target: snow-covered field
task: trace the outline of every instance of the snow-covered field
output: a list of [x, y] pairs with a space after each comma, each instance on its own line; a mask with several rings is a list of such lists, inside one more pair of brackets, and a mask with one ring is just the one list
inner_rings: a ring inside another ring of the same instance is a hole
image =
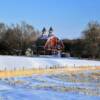
[[[90, 71], [80, 73], [72, 74], [73, 73], [67, 74], [69, 73], [64, 74], [60, 74], [44, 75], [34, 75], [30, 77], [18, 77], [4, 78], [0, 79], [0, 100], [100, 100], [100, 72], [99, 70], [95, 72], [88, 72]], [[43, 68], [57, 66], [64, 67], [62, 66], [70, 67], [74, 67], [81, 66], [79, 67], [86, 66], [100, 66], [100, 61], [82, 60], [78, 59], [66, 58], [46, 57], [25, 57], [7, 56], [0, 56], [0, 70], [5, 70], [6, 67], [6, 70], [13, 70], [14, 68], [18, 69], [22, 69], [23, 67], [28, 69], [29, 68]]]
[[73, 67], [82, 66], [80, 67], [85, 66], [100, 66], [100, 61], [84, 60], [69, 58], [65, 58], [49, 57], [28, 57], [12, 56], [0, 56], [0, 70], [5, 70], [5, 68], [8, 70], [13, 70], [14, 68], [18, 69], [22, 69], [23, 67], [27, 69], [28, 68], [43, 68], [56, 66], [60, 67], [58, 66], [62, 67], [64, 66], [69, 67]]
[[[100, 86], [99, 81], [100, 83], [100, 77], [98, 76], [97, 75], [98, 80], [91, 78], [91, 74], [90, 76], [87, 74], [81, 76], [81, 75], [64, 75], [57, 74], [59, 75], [44, 75], [38, 76], [40, 75], [34, 75], [31, 77], [17, 77], [5, 79], [1, 79], [0, 82], [0, 100], [100, 100]], [[86, 79], [87, 76], [87, 81]]]

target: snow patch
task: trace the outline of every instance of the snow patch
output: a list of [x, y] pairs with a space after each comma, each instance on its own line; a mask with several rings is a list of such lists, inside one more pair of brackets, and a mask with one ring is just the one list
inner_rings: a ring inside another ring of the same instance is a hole
[[100, 66], [100, 61], [84, 60], [78, 59], [64, 58], [48, 57], [28, 57], [12, 56], [0, 56], [0, 70], [6, 70], [4, 69], [9, 70], [14, 70], [15, 68], [18, 69], [22, 69], [23, 67], [27, 69], [32, 68], [45, 68], [57, 66], [60, 67], [58, 66], [63, 67], [63, 66], [70, 67], [75, 67], [79, 66], [77, 67], [84, 66]]

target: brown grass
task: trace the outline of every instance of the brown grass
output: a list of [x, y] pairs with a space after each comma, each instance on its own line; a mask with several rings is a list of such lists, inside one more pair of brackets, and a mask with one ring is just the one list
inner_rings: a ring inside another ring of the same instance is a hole
[[97, 67], [92, 67], [88, 66], [90, 67], [70, 67], [58, 68], [54, 68], [48, 69], [50, 68], [46, 69], [30, 69], [24, 70], [26, 69], [22, 70], [8, 71], [0, 71], [0, 78], [12, 77], [19, 76], [32, 76], [34, 74], [42, 75], [45, 74], [52, 74], [65, 73], [65, 74], [70, 73], [77, 73], [87, 71], [100, 71], [100, 67], [99, 66]]

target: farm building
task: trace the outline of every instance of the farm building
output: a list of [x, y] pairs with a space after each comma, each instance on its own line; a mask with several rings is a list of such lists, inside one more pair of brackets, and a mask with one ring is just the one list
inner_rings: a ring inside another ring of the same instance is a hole
[[35, 49], [37, 53], [37, 55], [48, 55], [57, 54], [57, 53], [62, 51], [64, 47], [63, 43], [58, 37], [57, 38], [53, 32], [53, 30], [51, 26], [48, 32], [46, 32], [48, 31], [44, 28], [43, 27], [42, 34], [37, 40], [34, 47], [35, 47]]

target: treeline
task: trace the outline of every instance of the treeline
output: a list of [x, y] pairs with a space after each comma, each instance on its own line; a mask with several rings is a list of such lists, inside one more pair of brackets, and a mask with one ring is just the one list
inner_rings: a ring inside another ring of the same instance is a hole
[[78, 38], [80, 39], [67, 40], [69, 39], [64, 39], [63, 42], [65, 46], [65, 47], [64, 51], [67, 52], [68, 52], [72, 55], [71, 56], [83, 58], [98, 59], [100, 58], [100, 24], [97, 22], [90, 22], [89, 24], [88, 22], [87, 28], [82, 31], [82, 37]]
[[32, 41], [33, 43], [37, 38], [39, 34], [39, 31], [34, 29], [34, 28], [33, 26], [28, 24], [24, 22], [19, 23], [21, 24], [15, 24], [17, 25], [11, 24], [13, 25], [7, 25], [4, 23], [0, 23], [0, 54], [5, 55], [24, 55], [25, 53], [26, 48], [27, 48], [32, 45]]
[[[23, 22], [19, 24], [6, 25], [5, 23], [0, 23], [0, 54], [3, 55], [24, 55], [27, 48], [32, 46], [40, 35], [42, 33], [40, 32], [33, 27], [33, 26], [28, 24], [24, 22]], [[65, 48], [64, 48], [63, 52], [66, 52], [72, 54], [70, 55], [74, 57], [85, 58], [94, 58], [92, 59], [100, 58], [100, 24], [97, 22], [92, 22], [88, 23], [87, 27], [82, 31], [82, 35], [79, 39], [75, 39], [71, 40], [67, 39], [62, 40], [64, 44]], [[39, 42], [41, 44], [42, 42], [43, 41]]]

